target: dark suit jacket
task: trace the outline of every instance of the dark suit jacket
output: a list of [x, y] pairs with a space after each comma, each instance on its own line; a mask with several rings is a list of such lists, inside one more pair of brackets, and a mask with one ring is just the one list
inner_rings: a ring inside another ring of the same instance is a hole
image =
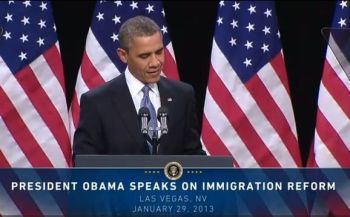
[[[123, 74], [101, 86], [82, 95], [81, 100], [80, 122], [74, 136], [74, 154], [149, 154], [149, 150], [145, 139], [141, 133], [141, 124], [126, 82], [124, 74]], [[198, 123], [195, 108], [195, 100], [193, 88], [189, 85], [182, 82], [170, 80], [161, 77], [158, 86], [162, 106], [166, 106], [168, 110], [168, 134], [162, 137], [158, 150], [158, 154], [170, 155], [197, 154], [204, 154], [199, 138]]]

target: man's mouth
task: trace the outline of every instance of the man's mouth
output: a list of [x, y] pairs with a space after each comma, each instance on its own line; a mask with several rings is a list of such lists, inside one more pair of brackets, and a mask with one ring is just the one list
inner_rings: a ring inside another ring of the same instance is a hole
[[157, 71], [150, 71], [147, 73], [151, 74], [155, 74], [159, 73], [158, 69]]

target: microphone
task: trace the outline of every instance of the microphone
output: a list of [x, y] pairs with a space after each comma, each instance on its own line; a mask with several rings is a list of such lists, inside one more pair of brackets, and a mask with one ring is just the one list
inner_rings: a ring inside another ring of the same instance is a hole
[[162, 106], [158, 109], [158, 113], [157, 117], [160, 122], [160, 126], [161, 134], [163, 135], [168, 133], [167, 118], [168, 120], [168, 112], [167, 108]]
[[144, 134], [148, 135], [148, 123], [150, 119], [150, 112], [148, 108], [146, 107], [141, 107], [138, 114], [140, 119], [141, 119], [141, 133]]

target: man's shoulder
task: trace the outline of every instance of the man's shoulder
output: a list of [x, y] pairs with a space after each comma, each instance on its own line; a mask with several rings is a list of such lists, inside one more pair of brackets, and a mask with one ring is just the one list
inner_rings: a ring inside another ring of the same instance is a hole
[[163, 85], [164, 85], [172, 89], [173, 90], [180, 91], [189, 92], [193, 91], [193, 89], [192, 85], [189, 84], [182, 81], [174, 80], [163, 77], [162, 77], [161, 81]]
[[115, 88], [119, 86], [123, 80], [123, 76], [120, 75], [103, 84], [90, 90], [83, 94], [85, 97], [92, 98], [100, 98], [110, 94]]

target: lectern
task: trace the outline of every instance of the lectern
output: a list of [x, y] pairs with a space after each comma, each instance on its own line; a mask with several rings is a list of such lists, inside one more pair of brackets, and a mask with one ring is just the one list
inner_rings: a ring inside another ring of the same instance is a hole
[[170, 162], [176, 162], [180, 163], [183, 167], [198, 168], [233, 167], [233, 161], [232, 157], [224, 156], [214, 156], [192, 155], [75, 155], [75, 167], [136, 167], [140, 168], [163, 167]]
[[233, 217], [236, 212], [236, 200], [234, 191], [230, 193], [230, 197], [222, 201], [219, 199], [224, 198], [226, 191], [202, 190], [203, 184], [212, 185], [218, 183], [219, 171], [227, 171], [227, 168], [233, 168], [233, 157], [221, 156], [185, 155], [75, 155], [75, 169], [72, 177], [76, 183], [82, 183], [83, 190], [73, 192], [68, 200], [72, 201], [69, 211], [70, 215], [91, 216], [152, 216], [156, 217], [165, 216], [201, 216], [205, 214], [207, 216], [220, 216], [226, 213], [232, 214]]

